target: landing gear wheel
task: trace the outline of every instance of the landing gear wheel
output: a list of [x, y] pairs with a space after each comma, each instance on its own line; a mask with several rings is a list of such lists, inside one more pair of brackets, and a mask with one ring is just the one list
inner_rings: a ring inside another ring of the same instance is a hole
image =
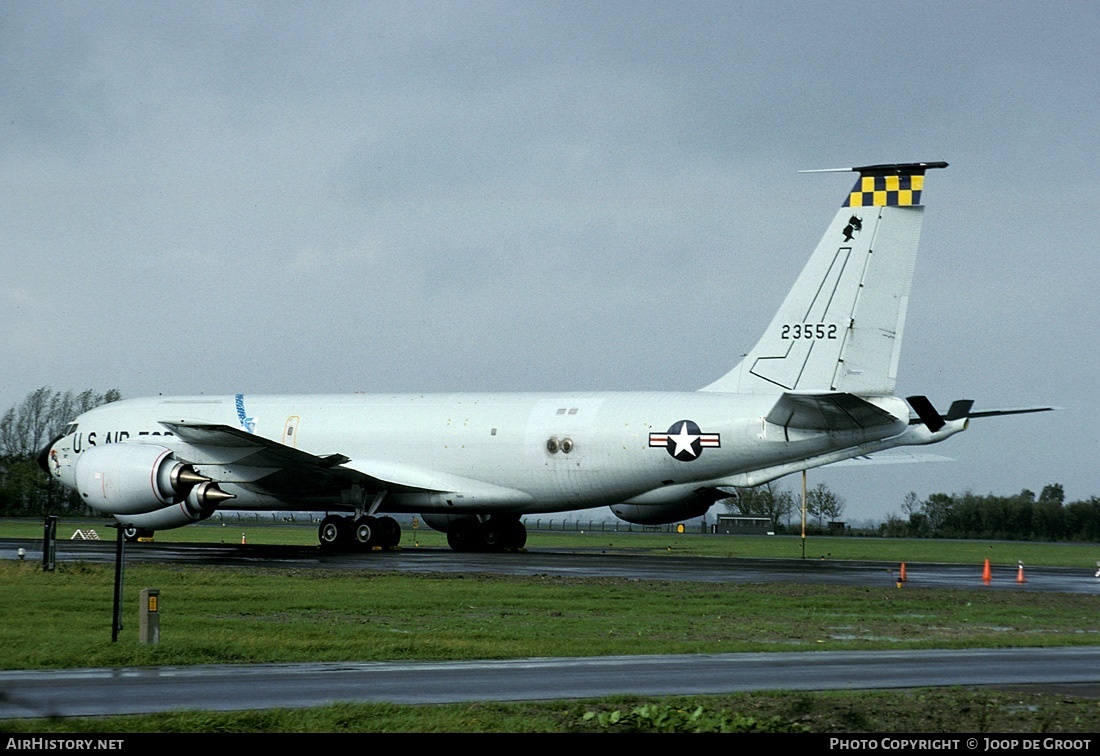
[[481, 529], [481, 541], [485, 550], [490, 551], [502, 550], [505, 546], [506, 534], [506, 525], [492, 520], [490, 520], [482, 524]]
[[488, 551], [520, 550], [525, 545], [527, 536], [525, 526], [517, 520], [500, 520], [493, 518], [481, 525], [481, 543], [483, 548]]
[[447, 531], [447, 537], [448, 543], [451, 549], [457, 552], [473, 551], [473, 549], [477, 534], [476, 523], [471, 520], [461, 519], [453, 521]]
[[379, 543], [384, 548], [396, 548], [400, 543], [402, 533], [400, 525], [396, 519], [392, 517], [386, 516], [378, 519], [379, 535]]
[[461, 552], [482, 551], [493, 552], [522, 549], [526, 542], [527, 535], [525, 526], [516, 519], [492, 517], [483, 522], [470, 518], [455, 519], [450, 525], [447, 532], [448, 543], [452, 550]]
[[508, 523], [505, 547], [517, 550], [521, 549], [526, 545], [527, 533], [524, 524], [518, 521]]
[[350, 518], [336, 515], [328, 515], [322, 521], [318, 530], [318, 537], [321, 548], [326, 551], [337, 551], [346, 546], [351, 539], [351, 529], [349, 525]]
[[356, 548], [363, 550], [369, 550], [380, 543], [381, 527], [380, 529], [378, 520], [374, 517], [368, 515], [357, 518], [354, 522], [353, 533], [353, 538]]

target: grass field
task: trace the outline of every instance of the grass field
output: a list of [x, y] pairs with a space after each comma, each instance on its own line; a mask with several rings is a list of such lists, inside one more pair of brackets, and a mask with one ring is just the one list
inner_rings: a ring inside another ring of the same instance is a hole
[[[1100, 603], [1095, 596], [1012, 591], [907, 589], [785, 584], [754, 585], [463, 574], [399, 574], [387, 572], [176, 566], [128, 564], [125, 600], [133, 617], [119, 643], [108, 643], [114, 570], [109, 564], [61, 563], [55, 572], [43, 572], [38, 564], [0, 562], [0, 590], [8, 606], [19, 607], [19, 622], [0, 623], [0, 667], [23, 668], [249, 662], [355, 661], [677, 653], [1088, 645], [1100, 643]], [[154, 646], [137, 644], [137, 594], [143, 586], [160, 589], [161, 642]]]
[[1097, 700], [1050, 693], [951, 688], [872, 692], [781, 692], [647, 699], [621, 697], [596, 700], [508, 703], [482, 702], [447, 705], [404, 706], [385, 704], [344, 704], [307, 709], [228, 712], [187, 712], [127, 717], [0, 721], [0, 732], [67, 733], [491, 733], [779, 732], [907, 734], [960, 733], [1063, 733], [1092, 738], [1100, 729], [1100, 704]]
[[[6, 607], [18, 607], [20, 621], [0, 623], [0, 667], [17, 668], [293, 661], [494, 658], [534, 656], [841, 649], [1080, 645], [1100, 644], [1100, 602], [1096, 597], [1024, 592], [876, 588], [788, 585], [726, 585], [479, 575], [411, 575], [263, 569], [128, 565], [126, 611], [136, 615], [137, 592], [144, 586], [161, 589], [161, 644], [137, 644], [135, 615], [116, 644], [109, 643], [112, 566], [65, 562], [49, 574], [30, 561], [0, 563], [0, 591]], [[303, 712], [200, 713], [133, 718], [0, 723], [0, 731], [128, 732], [145, 731], [608, 731], [673, 729], [810, 729], [817, 732], [1100, 732], [1100, 701], [1064, 695], [953, 690], [879, 693], [783, 693], [639, 701], [630, 698], [571, 703], [481, 704], [445, 707], [337, 706]], [[978, 562], [1045, 564], [1094, 568], [1097, 546], [1079, 545], [913, 541], [815, 537], [808, 540], [807, 555], [882, 561]], [[669, 553], [721, 556], [788, 556], [800, 539], [695, 535], [531, 532], [530, 547], [644, 551], [658, 559]], [[249, 543], [315, 543], [313, 527], [256, 524], [245, 531]], [[221, 540], [229, 528], [208, 525], [157, 534], [158, 540]], [[0, 537], [41, 538], [41, 523], [0, 523]], [[442, 545], [439, 534], [405, 534], [404, 548]], [[63, 523], [58, 535], [67, 538], [76, 523]]]

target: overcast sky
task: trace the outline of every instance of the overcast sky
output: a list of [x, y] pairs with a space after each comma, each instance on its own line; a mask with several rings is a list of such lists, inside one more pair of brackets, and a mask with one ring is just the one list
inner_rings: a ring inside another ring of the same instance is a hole
[[956, 462], [812, 471], [809, 483], [825, 482], [846, 500], [850, 521], [898, 512], [907, 491], [1010, 494], [1059, 481], [1070, 500], [1100, 495], [1096, 383], [1100, 330], [1096, 252], [1100, 204], [1100, 4], [1092, 2], [629, 2], [302, 2], [0, 2], [0, 412], [44, 384], [58, 390], [119, 388], [124, 395], [210, 393], [695, 389], [723, 375], [755, 343], [853, 182], [849, 174], [797, 174], [798, 170], [879, 163], [947, 160], [952, 167], [927, 176], [925, 220], [897, 392], [926, 394], [942, 408], [964, 396], [981, 408], [1055, 404], [1059, 413], [973, 421], [968, 432], [930, 449]]

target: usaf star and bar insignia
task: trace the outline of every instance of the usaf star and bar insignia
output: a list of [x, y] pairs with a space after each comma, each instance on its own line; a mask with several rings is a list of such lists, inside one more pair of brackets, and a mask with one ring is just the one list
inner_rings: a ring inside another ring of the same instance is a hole
[[720, 433], [703, 433], [695, 422], [690, 420], [676, 421], [665, 433], [649, 433], [649, 447], [664, 447], [671, 456], [680, 461], [693, 461], [699, 457], [703, 448], [720, 448]]

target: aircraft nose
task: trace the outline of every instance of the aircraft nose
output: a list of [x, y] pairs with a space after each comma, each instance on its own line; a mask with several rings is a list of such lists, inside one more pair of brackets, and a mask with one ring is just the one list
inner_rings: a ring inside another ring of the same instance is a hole
[[55, 443], [59, 440], [64, 437], [64, 434], [59, 434], [46, 445], [42, 448], [37, 457], [37, 462], [39, 467], [48, 474], [50, 473], [49, 458], [50, 452]]

